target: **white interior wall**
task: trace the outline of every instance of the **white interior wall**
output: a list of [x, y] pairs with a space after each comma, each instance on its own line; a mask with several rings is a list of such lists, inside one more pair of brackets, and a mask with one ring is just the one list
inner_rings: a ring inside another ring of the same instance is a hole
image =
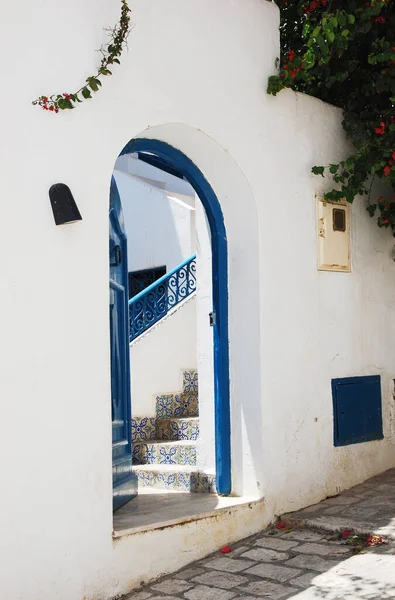
[[128, 266], [129, 272], [164, 266], [168, 273], [187, 259], [193, 254], [191, 234], [193, 208], [175, 201], [167, 193], [150, 184], [127, 173], [115, 169], [114, 174], [120, 195], [123, 209], [126, 233], [128, 240]]
[[197, 369], [197, 336], [196, 313], [196, 296], [185, 302], [176, 310], [142, 336], [133, 342], [130, 346], [132, 413], [133, 417], [155, 416], [156, 396], [165, 394], [178, 393], [182, 390], [182, 369]]
[[[3, 87], [13, 93], [1, 95], [2, 135], [0, 155], [4, 229], [0, 241], [2, 251], [0, 380], [1, 384], [0, 465], [4, 489], [0, 514], [1, 597], [11, 600], [104, 600], [129, 591], [133, 585], [174, 568], [177, 552], [183, 559], [214, 550], [211, 535], [197, 535], [198, 526], [194, 524], [142, 538], [138, 534], [113, 543], [111, 503], [111, 427], [108, 313], [108, 203], [111, 174], [117, 154], [134, 136], [158, 137], [185, 152], [202, 171], [218, 196], [225, 217], [229, 254], [229, 310], [233, 486], [236, 493], [254, 493], [267, 498], [264, 519], [234, 524], [237, 535], [250, 534], [279, 511], [297, 508], [394, 465], [394, 405], [392, 394], [394, 343], [393, 319], [395, 288], [391, 236], [377, 229], [359, 201], [352, 209], [352, 274], [317, 273], [314, 194], [322, 181], [311, 175], [311, 165], [337, 161], [348, 153], [339, 110], [306, 96], [283, 91], [277, 98], [266, 96], [265, 87], [279, 53], [277, 7], [262, 0], [134, 0], [129, 50], [95, 97], [65, 114], [51, 115], [29, 104], [39, 94], [76, 89], [97, 66], [98, 55], [93, 50], [105, 43], [104, 27], [118, 20], [119, 2], [23, 0], [3, 5], [0, 33], [5, 47], [13, 47], [2, 68]], [[332, 447], [331, 376], [382, 373], [385, 441], [340, 448]], [[48, 187], [57, 181], [68, 183], [84, 218], [83, 222], [55, 228], [48, 198]], [[20, 160], [25, 155], [29, 157], [20, 176]], [[15, 430], [24, 443], [15, 445]], [[170, 541], [175, 554], [167, 552]]]
[[115, 169], [129, 174], [152, 183], [156, 186], [170, 193], [179, 194], [190, 197], [192, 201], [194, 198], [194, 191], [189, 182], [163, 170], [145, 162], [143, 160], [139, 160], [137, 154], [125, 154], [118, 157], [115, 163]]

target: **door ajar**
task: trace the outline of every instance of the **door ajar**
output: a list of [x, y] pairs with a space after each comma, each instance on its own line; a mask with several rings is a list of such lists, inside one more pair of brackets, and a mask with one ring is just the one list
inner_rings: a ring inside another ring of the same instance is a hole
[[109, 304], [110, 322], [111, 377], [112, 439], [113, 483], [113, 509], [115, 510], [137, 495], [137, 476], [132, 473], [131, 399], [130, 391], [129, 332], [127, 242], [125, 233], [121, 203], [119, 193], [113, 176], [111, 183], [109, 221], [110, 300]]

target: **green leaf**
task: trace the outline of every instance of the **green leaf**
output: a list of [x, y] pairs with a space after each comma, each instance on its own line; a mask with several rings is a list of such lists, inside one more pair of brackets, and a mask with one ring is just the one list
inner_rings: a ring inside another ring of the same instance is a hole
[[335, 35], [332, 31], [328, 31], [326, 35], [328, 39], [331, 43], [333, 43], [335, 39]]
[[305, 69], [309, 70], [310, 69], [314, 66], [315, 62], [315, 56], [314, 52], [310, 49], [306, 52], [304, 59], [304, 63]]
[[90, 98], [92, 97], [90, 92], [88, 88], [86, 87], [85, 87], [81, 90], [82, 96], [86, 99]]
[[321, 166], [314, 166], [312, 169], [312, 173], [316, 175], [319, 175], [324, 176], [325, 167]]
[[99, 88], [96, 82], [95, 78], [91, 77], [88, 80], [90, 88], [93, 90], [91, 91], [97, 92]]
[[327, 54], [328, 50], [328, 46], [324, 39], [321, 35], [319, 35], [316, 40], [319, 47], [323, 55]]

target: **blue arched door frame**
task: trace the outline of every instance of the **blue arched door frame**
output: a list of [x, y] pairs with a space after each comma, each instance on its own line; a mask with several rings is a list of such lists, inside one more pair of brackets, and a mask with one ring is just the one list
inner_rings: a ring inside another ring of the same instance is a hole
[[226, 230], [221, 207], [217, 197], [212, 188], [200, 170], [187, 156], [177, 149], [162, 141], [151, 139], [140, 138], [132, 140], [125, 146], [120, 155], [132, 153], [150, 154], [159, 159], [163, 164], [181, 174], [193, 187], [200, 199], [205, 209], [211, 233], [212, 259], [213, 325], [214, 359], [215, 434], [216, 468], [216, 480], [217, 492], [222, 495], [229, 495], [231, 491], [230, 401], [229, 366], [228, 300], [228, 260]]

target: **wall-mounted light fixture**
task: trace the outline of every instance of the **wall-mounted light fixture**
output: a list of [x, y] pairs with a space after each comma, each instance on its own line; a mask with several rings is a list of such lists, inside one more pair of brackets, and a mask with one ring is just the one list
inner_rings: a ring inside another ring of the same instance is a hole
[[82, 218], [71, 191], [67, 185], [60, 183], [58, 183], [51, 186], [49, 190], [49, 195], [55, 222], [56, 225], [72, 223], [83, 219]]

